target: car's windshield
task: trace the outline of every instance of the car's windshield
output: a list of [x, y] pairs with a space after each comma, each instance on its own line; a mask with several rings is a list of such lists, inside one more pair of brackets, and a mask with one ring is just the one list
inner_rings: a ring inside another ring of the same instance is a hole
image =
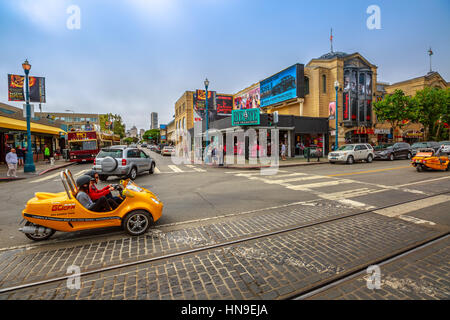
[[389, 148], [393, 146], [393, 144], [380, 144], [382, 145], [375, 146], [374, 150], [375, 149], [376, 150], [380, 150]]
[[346, 145], [339, 147], [339, 149], [337, 150], [342, 151], [347, 151], [352, 150], [354, 149], [354, 145]]
[[74, 151], [87, 150], [96, 150], [97, 148], [97, 142], [95, 141], [77, 141], [75, 142], [70, 142], [70, 150]]
[[410, 147], [412, 148], [416, 148], [427, 147], [427, 143], [425, 142], [418, 142], [420, 143], [415, 143]]
[[103, 158], [108, 156], [114, 158], [122, 158], [122, 150], [118, 149], [102, 149], [99, 153], [97, 157], [99, 158]]

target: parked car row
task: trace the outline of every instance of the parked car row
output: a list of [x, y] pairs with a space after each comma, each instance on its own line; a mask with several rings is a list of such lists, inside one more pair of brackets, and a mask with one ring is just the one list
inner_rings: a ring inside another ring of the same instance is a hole
[[330, 163], [343, 162], [351, 164], [357, 161], [365, 161], [369, 163], [375, 159], [378, 160], [388, 160], [392, 161], [398, 159], [410, 159], [416, 155], [418, 151], [425, 148], [432, 149], [436, 152], [440, 149], [440, 152], [450, 154], [450, 141], [443, 141], [439, 142], [430, 141], [426, 142], [418, 142], [411, 145], [405, 142], [392, 143], [379, 145], [374, 148], [369, 144], [365, 143], [359, 143], [343, 145], [338, 150], [332, 151], [328, 154], [328, 159]]

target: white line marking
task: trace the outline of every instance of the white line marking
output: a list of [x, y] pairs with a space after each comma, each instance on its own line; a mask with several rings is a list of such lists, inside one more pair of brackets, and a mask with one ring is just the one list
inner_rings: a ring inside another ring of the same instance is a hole
[[38, 180], [29, 181], [29, 183], [34, 183], [41, 182], [46, 180], [51, 179], [59, 175], [61, 173], [59, 172], [53, 174], [37, 179]]
[[420, 219], [415, 217], [401, 215], [397, 217], [399, 218], [406, 221], [411, 222], [418, 224], [423, 224], [436, 225], [436, 223], [429, 221]]
[[168, 165], [169, 168], [175, 172], [183, 172], [183, 170], [182, 170], [175, 165]]
[[154, 173], [156, 174], [160, 174], [161, 172], [156, 166], [154, 169]]
[[372, 212], [389, 217], [396, 217], [412, 211], [423, 209], [434, 205], [446, 202], [450, 202], [450, 195], [440, 195], [438, 196], [432, 197], [425, 200], [419, 200], [407, 203], [384, 209], [377, 210]]
[[312, 176], [303, 177], [299, 177], [287, 179], [275, 180], [267, 179], [256, 177], [249, 177], [250, 180], [260, 180], [268, 184], [283, 184], [287, 182], [303, 181], [312, 180], [322, 179], [327, 177], [322, 176], [318, 176], [310, 175]]
[[206, 170], [200, 168], [192, 167], [195, 171], [200, 172], [206, 172]]
[[363, 208], [368, 210], [376, 208], [377, 207], [372, 206], [356, 201], [348, 199], [340, 199], [342, 200], [338, 200], [338, 202], [342, 203], [342, 204], [357, 208]]
[[417, 184], [426, 183], [430, 182], [437, 181], [445, 179], [450, 179], [450, 176], [445, 176], [447, 177], [442, 177], [438, 178], [425, 180], [409, 183], [401, 185], [394, 186], [398, 188], [400, 188], [401, 187], [413, 185]]
[[301, 185], [291, 185], [287, 184], [285, 185], [288, 189], [295, 190], [300, 190], [307, 191], [314, 188], [326, 187], [330, 186], [334, 186], [343, 184], [354, 183], [353, 181], [347, 180], [337, 180], [333, 181], [328, 181], [324, 182], [316, 183]]

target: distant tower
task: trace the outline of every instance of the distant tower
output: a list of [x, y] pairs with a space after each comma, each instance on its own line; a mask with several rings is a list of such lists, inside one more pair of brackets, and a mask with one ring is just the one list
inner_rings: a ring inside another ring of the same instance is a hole
[[431, 74], [432, 70], [432, 66], [431, 57], [433, 54], [431, 47], [430, 47], [428, 51], [428, 52], [430, 59], [430, 71], [429, 71]]
[[156, 112], [152, 112], [151, 115], [151, 122], [150, 129], [158, 129], [158, 113]]
[[330, 39], [331, 53], [333, 53], [333, 38], [332, 29], [331, 27]]

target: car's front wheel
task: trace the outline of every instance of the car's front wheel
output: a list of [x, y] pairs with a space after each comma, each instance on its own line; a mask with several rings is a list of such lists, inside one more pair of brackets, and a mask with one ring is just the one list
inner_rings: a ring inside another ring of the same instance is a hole
[[347, 161], [348, 164], [353, 164], [354, 163], [354, 159], [353, 156], [349, 155], [351, 156], [348, 156]]
[[132, 167], [131, 171], [130, 172], [129, 177], [131, 180], [135, 180], [137, 176], [137, 171], [136, 167]]
[[411, 153], [409, 152], [408, 151], [407, 158], [409, 161], [412, 157]]
[[392, 161], [396, 160], [395, 159], [394, 155], [392, 152], [389, 156], [389, 160]]
[[424, 169], [422, 165], [420, 164], [419, 163], [416, 167], [417, 172], [421, 172], [425, 170]]
[[123, 227], [125, 231], [129, 234], [133, 236], [138, 236], [144, 234], [148, 229], [153, 221], [152, 217], [147, 211], [141, 210], [137, 210], [128, 214], [125, 219], [123, 223]]

